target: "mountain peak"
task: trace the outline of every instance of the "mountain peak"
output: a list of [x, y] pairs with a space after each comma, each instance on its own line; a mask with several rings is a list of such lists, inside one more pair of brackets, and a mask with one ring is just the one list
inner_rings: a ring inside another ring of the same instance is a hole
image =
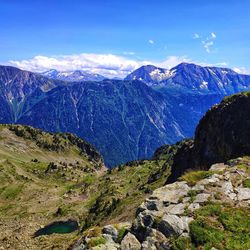
[[241, 75], [230, 69], [226, 68], [215, 67], [207, 66], [205, 67], [192, 63], [183, 62], [169, 70], [151, 65], [143, 66], [136, 70], [130, 74], [124, 79], [129, 80], [140, 80], [150, 86], [159, 86], [167, 88], [176, 89], [181, 89], [184, 91], [193, 91], [197, 92], [208, 93], [233, 94], [233, 93], [246, 90], [249, 86], [250, 80], [250, 76], [246, 75]]
[[55, 69], [51, 69], [40, 74], [42, 75], [52, 79], [60, 80], [65, 81], [101, 81], [105, 79], [105, 77], [101, 75], [94, 73], [93, 73], [86, 71], [81, 70], [69, 71], [59, 71]]
[[139, 80], [144, 82], [149, 85], [153, 85], [158, 83], [159, 82], [168, 78], [170, 74], [170, 71], [166, 69], [154, 66], [155, 65], [144, 65], [146, 66], [142, 66], [130, 74], [124, 79], [127, 80]]

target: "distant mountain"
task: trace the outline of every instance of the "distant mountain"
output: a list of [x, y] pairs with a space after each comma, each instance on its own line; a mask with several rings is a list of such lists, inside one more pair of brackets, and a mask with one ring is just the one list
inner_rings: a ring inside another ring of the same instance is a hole
[[[210, 107], [219, 102], [228, 94], [250, 89], [249, 76], [238, 74], [232, 70], [199, 66], [185, 63], [177, 66], [169, 71], [150, 66], [141, 67], [141, 79], [145, 73], [143, 80], [112, 80], [72, 82], [70, 83], [45, 77], [39, 74], [20, 70], [12, 67], [0, 66], [0, 123], [17, 123], [29, 125], [53, 132], [58, 131], [75, 133], [95, 146], [104, 157], [105, 163], [109, 166], [113, 166], [132, 160], [151, 157], [156, 148], [167, 143], [173, 143], [184, 138], [193, 136], [195, 128], [201, 118]], [[145, 82], [147, 74], [151, 70], [157, 76], [154, 83]], [[200, 82], [207, 82], [206, 87], [201, 87]]]
[[47, 71], [42, 73], [43, 76], [53, 79], [65, 81], [71, 81], [69, 82], [76, 81], [100, 81], [104, 79], [105, 79], [105, 77], [99, 74], [96, 74], [85, 71], [80, 70], [72, 71], [58, 71], [54, 69]]
[[56, 88], [45, 94], [44, 98], [37, 103], [28, 111], [24, 113], [17, 123], [31, 125], [49, 131], [66, 131], [74, 133], [92, 143], [100, 152], [104, 157], [105, 161], [108, 166], [113, 166], [120, 163], [135, 159], [149, 157], [158, 146], [167, 142], [171, 142], [184, 137], [181, 129], [175, 120], [170, 111], [168, 102], [162, 94], [152, 89], [140, 81], [123, 81], [105, 80], [101, 82], [82, 82], [67, 86], [61, 86]]
[[51, 80], [39, 74], [21, 70], [17, 68], [9, 66], [0, 66], [0, 123], [4, 123], [15, 122], [18, 118], [25, 110], [24, 104], [26, 101], [30, 102], [30, 96], [34, 96], [31, 98], [34, 105], [39, 99], [39, 96], [55, 87], [63, 84], [62, 82], [55, 80]]
[[149, 85], [152, 85], [157, 84], [162, 81], [169, 78], [171, 75], [171, 71], [166, 69], [161, 68], [151, 65], [145, 65], [147, 66], [143, 66], [137, 69], [131, 73], [126, 77], [125, 76], [125, 80], [139, 80]]
[[147, 84], [151, 86], [159, 86], [184, 91], [189, 91], [204, 93], [214, 93], [226, 95], [231, 94], [248, 89], [250, 84], [250, 75], [245, 75], [239, 74], [232, 70], [227, 68], [211, 67], [204, 67], [197, 65], [189, 63], [182, 63], [169, 70], [164, 69], [153, 66], [143, 66], [130, 74], [124, 79], [129, 80], [140, 80]]

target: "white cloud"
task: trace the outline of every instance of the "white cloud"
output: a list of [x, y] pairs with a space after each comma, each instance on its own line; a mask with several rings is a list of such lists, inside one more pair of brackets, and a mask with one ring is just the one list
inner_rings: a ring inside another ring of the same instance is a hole
[[82, 54], [69, 55], [49, 57], [41, 55], [36, 56], [30, 59], [18, 61], [14, 60], [9, 61], [7, 64], [26, 70], [36, 72], [42, 72], [46, 71], [50, 69], [56, 69], [60, 71], [85, 70], [94, 73], [98, 73], [103, 75], [106, 77], [124, 77], [131, 72], [136, 69], [143, 65], [152, 64], [160, 67], [169, 68], [173, 67], [180, 63], [184, 61], [186, 62], [191, 61], [185, 57], [171, 56], [167, 57], [164, 61], [150, 61], [142, 60], [130, 59], [124, 56], [119, 56], [111, 54], [90, 54], [84, 53]]
[[193, 39], [198, 39], [202, 37], [198, 34], [196, 33], [193, 35]]
[[241, 74], [250, 74], [250, 68], [242, 67], [234, 67], [233, 70], [238, 73]]
[[152, 64], [159, 67], [167, 69], [170, 69], [183, 62], [192, 62], [192, 60], [185, 56], [168, 56], [164, 61], [160, 62], [153, 62]]
[[203, 46], [208, 54], [209, 53], [211, 52], [210, 47], [211, 47], [215, 44], [214, 43], [213, 41], [202, 41]]
[[211, 38], [215, 39], [216, 37], [216, 35], [213, 31], [211, 34]]
[[135, 52], [130, 51], [126, 52], [128, 51], [124, 51], [123, 54], [126, 55], [135, 55]]
[[[87, 70], [87, 71], [104, 75], [106, 77], [124, 77], [136, 69], [144, 65], [149, 65], [149, 64], [168, 69], [170, 69], [183, 62], [194, 63], [203, 66], [207, 66], [228, 67], [228, 64], [226, 62], [222, 62], [211, 64], [203, 62], [194, 61], [186, 56], [168, 56], [165, 60], [161, 61], [151, 61], [131, 59], [124, 56], [119, 56], [111, 54], [90, 54], [85, 53], [81, 54], [69, 55], [49, 57], [40, 55], [30, 59], [18, 61], [10, 61], [6, 64], [13, 66], [26, 70], [36, 72], [43, 72], [52, 69], [56, 69], [60, 71]], [[243, 74], [250, 74], [250, 69], [242, 67], [232, 68], [236, 71]], [[209, 44], [208, 47], [209, 50]]]
[[209, 53], [211, 52], [211, 48], [214, 44], [214, 42], [216, 38], [216, 34], [213, 32], [211, 32], [209, 37], [208, 37], [204, 40], [200, 42], [202, 43], [204, 48], [205, 48], [206, 52]]
[[151, 44], [154, 44], [154, 40], [149, 39], [151, 40], [147, 41]]

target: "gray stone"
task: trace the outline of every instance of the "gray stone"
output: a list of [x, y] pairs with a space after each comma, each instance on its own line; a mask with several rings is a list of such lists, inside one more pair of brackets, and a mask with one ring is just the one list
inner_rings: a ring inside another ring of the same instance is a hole
[[167, 213], [171, 214], [180, 215], [184, 213], [185, 211], [185, 207], [186, 205], [182, 203], [176, 205], [174, 204], [170, 205], [166, 208], [163, 210]]
[[179, 217], [175, 215], [171, 215], [167, 214], [165, 215], [164, 215], [160, 223], [159, 224], [159, 231], [161, 232], [167, 237], [174, 235], [180, 236], [183, 232], [187, 232], [189, 231], [189, 227], [188, 225], [192, 218], [190, 217], [182, 216], [184, 217]]
[[113, 242], [114, 243], [108, 242], [107, 243], [96, 246], [91, 248], [93, 250], [116, 250], [120, 248], [119, 244], [117, 244]]
[[121, 250], [139, 250], [141, 249], [141, 245], [140, 243], [134, 235], [129, 232], [123, 239], [121, 243]]
[[182, 201], [184, 203], [188, 203], [190, 201], [190, 197], [184, 197]]
[[232, 181], [226, 181], [222, 183], [221, 186], [222, 193], [228, 197], [229, 198], [233, 200], [236, 198], [236, 194], [234, 192], [233, 186], [231, 182]]
[[238, 194], [237, 195], [238, 200], [241, 201], [250, 200], [250, 189], [248, 188], [237, 188], [236, 190]]
[[216, 163], [218, 164], [213, 164], [210, 168], [209, 170], [212, 171], [223, 171], [229, 166], [224, 164], [224, 163]]
[[157, 197], [157, 199], [163, 201], [164, 204], [166, 205], [173, 204], [177, 204], [182, 197], [187, 195], [187, 194], [190, 189], [190, 187], [186, 184], [187, 183], [183, 181], [181, 182], [176, 182], [157, 189], [153, 192], [152, 196], [155, 197]]
[[118, 231], [115, 227], [111, 225], [106, 225], [108, 226], [104, 226], [102, 231], [104, 235], [105, 234], [110, 235], [115, 242], [118, 236]]
[[182, 216], [181, 218], [183, 225], [183, 233], [189, 233], [189, 223], [194, 220], [192, 219], [194, 218], [186, 216]]
[[145, 209], [158, 211], [163, 207], [162, 203], [163, 204], [161, 201], [157, 200], [152, 200], [148, 199], [144, 202], [144, 206], [147, 208]]
[[202, 186], [214, 183], [218, 183], [220, 180], [218, 175], [216, 174], [213, 175], [198, 182], [197, 182], [196, 186]]
[[112, 235], [108, 234], [102, 234], [103, 238], [105, 238], [106, 242], [110, 242], [113, 243], [114, 241]]
[[200, 204], [198, 203], [191, 203], [188, 207], [188, 209], [192, 212], [195, 210], [200, 208]]
[[157, 249], [155, 245], [155, 239], [151, 237], [147, 237], [145, 241], [142, 243], [141, 248], [143, 250], [157, 250]]
[[194, 203], [203, 203], [207, 201], [208, 201], [208, 199], [211, 195], [210, 194], [202, 193], [201, 194], [197, 194], [197, 196], [195, 198]]

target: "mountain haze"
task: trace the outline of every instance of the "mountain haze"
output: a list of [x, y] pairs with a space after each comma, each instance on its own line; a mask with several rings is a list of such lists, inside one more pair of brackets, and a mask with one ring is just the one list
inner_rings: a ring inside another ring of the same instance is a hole
[[199, 120], [211, 106], [221, 101], [225, 95], [243, 90], [250, 89], [250, 77], [246, 75], [241, 75], [229, 69], [210, 67], [203, 67], [192, 64], [183, 63], [170, 70], [161, 69], [154, 66], [144, 66], [132, 73], [124, 80], [111, 80], [70, 82], [51, 79], [35, 73], [20, 70], [16, 68], [5, 66], [0, 66], [0, 106], [0, 123], [17, 123], [29, 125], [53, 132], [57, 131], [74, 133], [92, 143], [101, 153], [104, 157], [105, 163], [109, 166], [114, 166], [132, 160], [151, 157], [156, 148], [167, 143], [173, 143], [184, 138], [192, 137]]
[[47, 71], [40, 74], [42, 75], [49, 78], [57, 80], [68, 81], [101, 81], [105, 79], [105, 77], [99, 74], [96, 74], [81, 70], [69, 71], [58, 71], [54, 69]]

